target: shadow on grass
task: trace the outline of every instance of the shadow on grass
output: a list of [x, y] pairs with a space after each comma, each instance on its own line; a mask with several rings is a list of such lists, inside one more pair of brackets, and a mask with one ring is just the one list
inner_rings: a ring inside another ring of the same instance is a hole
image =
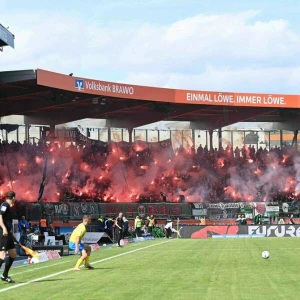
[[49, 279], [41, 280], [37, 280], [31, 283], [49, 282], [61, 281], [64, 280], [62, 281], [68, 280], [72, 280], [75, 278], [64, 278], [62, 279]]
[[65, 279], [48, 279], [42, 280], [28, 281], [30, 282], [26, 281], [18, 281], [14, 283], [18, 284], [22, 284], [25, 283], [25, 284], [29, 283], [33, 283], [48, 282], [62, 281], [63, 280], [63, 281], [68, 280], [72, 280], [75, 278], [63, 278]]
[[83, 271], [92, 271], [90, 272], [97, 270], [112, 270], [117, 268], [105, 267], [107, 268], [95, 267], [93, 268], [95, 269], [90, 270], [83, 268]]

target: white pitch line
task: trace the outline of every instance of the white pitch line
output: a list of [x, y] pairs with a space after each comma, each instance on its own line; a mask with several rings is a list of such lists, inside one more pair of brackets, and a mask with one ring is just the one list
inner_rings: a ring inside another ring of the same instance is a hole
[[[12, 285], [6, 288], [0, 290], [0, 293], [6, 292], [6, 291], [14, 289], [31, 284], [32, 283], [40, 281], [53, 277], [72, 271], [74, 271], [74, 268], [70, 268], [72, 269], [69, 269], [51, 274], [43, 277], [39, 278], [23, 283]], [[170, 239], [169, 241], [165, 241], [160, 243], [150, 245], [142, 248], [136, 249], [123, 253], [110, 257], [93, 262], [90, 264], [95, 264], [110, 260], [116, 258], [129, 254], [140, 251], [146, 249], [163, 244], [170, 242]]]

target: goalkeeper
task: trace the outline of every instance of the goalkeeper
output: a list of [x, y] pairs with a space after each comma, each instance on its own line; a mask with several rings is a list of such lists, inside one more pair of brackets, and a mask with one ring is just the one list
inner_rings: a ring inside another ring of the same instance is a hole
[[91, 248], [90, 246], [83, 243], [82, 240], [86, 232], [86, 227], [90, 222], [90, 217], [84, 214], [83, 218], [83, 222], [78, 225], [73, 231], [69, 240], [69, 249], [76, 252], [74, 253], [76, 254], [80, 253], [81, 255], [76, 264], [74, 270], [76, 271], [80, 271], [80, 266], [83, 262], [84, 261], [85, 262], [84, 266], [88, 269], [94, 269], [90, 264], [90, 260]]

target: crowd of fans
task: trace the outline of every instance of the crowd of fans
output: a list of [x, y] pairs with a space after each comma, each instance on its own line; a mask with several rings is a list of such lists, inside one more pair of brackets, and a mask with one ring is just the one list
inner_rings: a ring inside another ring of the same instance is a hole
[[[145, 143], [113, 143], [81, 144], [71, 143], [67, 146], [60, 142], [45, 143], [41, 141], [37, 144], [21, 143], [1, 141], [0, 146], [0, 197], [5, 194], [8, 185], [13, 181], [19, 190], [18, 196], [25, 200], [35, 201], [32, 190], [38, 191], [44, 173], [45, 177], [45, 192], [43, 197], [52, 201], [82, 201], [86, 200], [102, 202], [179, 202], [183, 201], [194, 202], [236, 202], [247, 201], [258, 202], [262, 201], [273, 202], [297, 202], [300, 198], [300, 153], [295, 148], [290, 146], [282, 149], [275, 147], [269, 150], [249, 145], [233, 148], [228, 145], [225, 149], [210, 149], [206, 146], [201, 145], [196, 149], [192, 147], [186, 149], [182, 146], [174, 150], [171, 143], [166, 143], [154, 148]], [[51, 185], [51, 190], [46, 192], [47, 185]], [[30, 182], [30, 192], [26, 190]]]

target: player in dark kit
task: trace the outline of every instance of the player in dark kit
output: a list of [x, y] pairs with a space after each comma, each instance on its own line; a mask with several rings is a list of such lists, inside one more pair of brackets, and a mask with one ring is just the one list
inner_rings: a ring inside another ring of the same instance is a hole
[[123, 216], [123, 215], [120, 211], [118, 218], [117, 216], [115, 226], [117, 240], [118, 244], [118, 247], [121, 247], [120, 242], [122, 238], [123, 232], [124, 223]]
[[5, 264], [5, 268], [2, 277], [1, 275], [1, 280], [10, 283], [15, 283], [8, 275], [10, 269], [16, 256], [16, 252], [14, 243], [14, 239], [12, 231], [12, 216], [11, 207], [13, 207], [15, 200], [15, 191], [9, 191], [6, 196], [6, 201], [1, 204], [0, 209], [0, 269], [6, 257], [6, 251], [9, 255], [7, 259]]

